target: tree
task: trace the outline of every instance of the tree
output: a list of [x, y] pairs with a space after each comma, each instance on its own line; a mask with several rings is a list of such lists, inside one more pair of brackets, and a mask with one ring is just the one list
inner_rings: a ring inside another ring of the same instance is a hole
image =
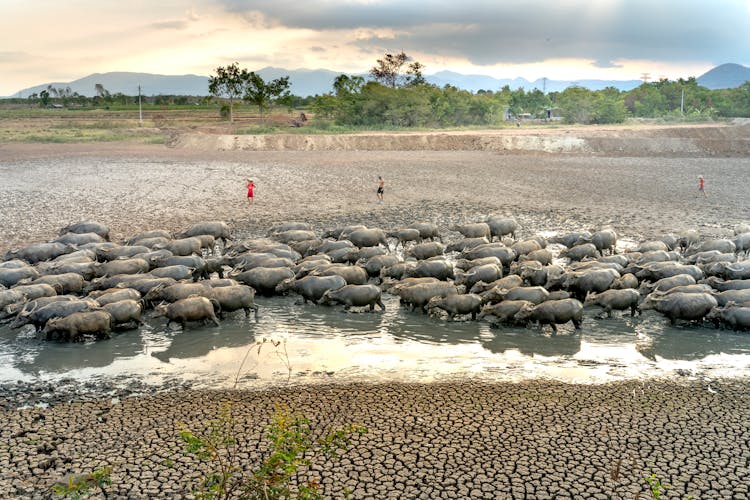
[[229, 100], [229, 109], [230, 123], [233, 123], [233, 101], [242, 96], [245, 89], [245, 83], [248, 79], [249, 75], [246, 69], [240, 69], [237, 62], [225, 67], [218, 67], [215, 69], [216, 75], [209, 77], [209, 93], [216, 97], [227, 97]]
[[[425, 66], [416, 61], [406, 64], [412, 59], [403, 52], [396, 54], [386, 54], [383, 59], [378, 59], [376, 65], [370, 71], [370, 75], [378, 82], [385, 86], [393, 88], [400, 86], [420, 85], [426, 83], [422, 73]], [[406, 70], [403, 70], [404, 65], [407, 65]]]
[[42, 107], [47, 107], [49, 103], [50, 97], [50, 92], [46, 90], [42, 90], [39, 95], [41, 108]]
[[350, 94], [355, 94], [360, 92], [365, 82], [361, 76], [349, 76], [345, 74], [338, 75], [333, 83], [333, 88], [336, 95], [339, 96]]
[[247, 76], [245, 82], [243, 99], [254, 105], [258, 106], [261, 117], [261, 121], [263, 121], [263, 110], [274, 103], [285, 104], [291, 100], [291, 95], [289, 91], [289, 77], [287, 76], [276, 79], [266, 82], [258, 75], [254, 72], [250, 72]]

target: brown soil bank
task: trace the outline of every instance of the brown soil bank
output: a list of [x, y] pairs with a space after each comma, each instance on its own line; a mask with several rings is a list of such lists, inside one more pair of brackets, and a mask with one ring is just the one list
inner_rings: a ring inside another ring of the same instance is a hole
[[651, 474], [666, 487], [663, 498], [748, 498], [748, 475], [750, 471], [749, 396], [747, 382], [631, 382], [594, 386], [579, 386], [545, 382], [486, 384], [469, 381], [427, 385], [400, 384], [305, 387], [263, 391], [172, 392], [146, 398], [63, 404], [50, 408], [3, 412], [0, 488], [5, 496], [20, 498], [42, 497], [50, 484], [73, 473], [89, 472], [106, 465], [112, 466], [110, 496], [117, 498], [185, 498], [206, 471], [187, 454], [178, 435], [181, 424], [196, 432], [205, 430], [228, 401], [237, 424], [235, 429], [246, 473], [257, 468], [269, 442], [264, 432], [278, 403], [309, 418], [315, 432], [323, 433], [349, 422], [367, 427], [370, 432], [354, 438], [351, 449], [338, 459], [317, 461], [313, 471], [302, 471], [297, 480], [320, 478], [323, 497], [369, 499], [400, 498], [540, 498], [652, 498], [646, 480]]
[[709, 125], [657, 126], [633, 126], [512, 129], [483, 131], [378, 133], [323, 135], [277, 134], [269, 135], [222, 135], [199, 133], [177, 134], [169, 144], [177, 148], [227, 151], [232, 150], [265, 151], [418, 151], [422, 150], [443, 151], [484, 151], [522, 153], [575, 153], [626, 156], [673, 156], [690, 155], [713, 156], [740, 156], [750, 154], [750, 125], [739, 125], [709, 124]]

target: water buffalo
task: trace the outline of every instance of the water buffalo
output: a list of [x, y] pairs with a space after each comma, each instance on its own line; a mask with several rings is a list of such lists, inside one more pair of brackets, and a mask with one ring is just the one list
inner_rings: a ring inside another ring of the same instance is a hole
[[695, 253], [716, 250], [720, 251], [722, 253], [733, 253], [736, 251], [736, 247], [733, 241], [726, 239], [714, 239], [705, 241], [693, 247], [688, 251], [685, 252], [686, 256]]
[[561, 283], [563, 289], [569, 292], [577, 299], [583, 300], [588, 293], [594, 292], [598, 293], [610, 289], [615, 280], [620, 279], [620, 275], [615, 269], [592, 269], [594, 270], [577, 271], [567, 272], [563, 274]]
[[448, 320], [453, 320], [456, 315], [462, 315], [471, 314], [471, 319], [475, 320], [481, 309], [482, 303], [482, 299], [479, 295], [473, 294], [454, 294], [443, 297], [437, 296], [430, 299], [427, 304], [427, 309], [431, 314], [434, 309], [440, 309], [448, 313]]
[[721, 262], [732, 263], [737, 262], [737, 255], [733, 253], [723, 253], [718, 250], [712, 250], [708, 251], [700, 252], [692, 254], [685, 259], [687, 263], [692, 264], [698, 264], [698, 265], [717, 262]]
[[643, 296], [653, 291], [665, 291], [678, 286], [689, 285], [695, 284], [696, 280], [691, 275], [685, 274], [679, 274], [674, 276], [663, 278], [653, 283], [643, 282], [639, 288], [639, 291]]
[[420, 233], [422, 240], [429, 239], [433, 241], [436, 239], [442, 243], [442, 238], [439, 231], [438, 226], [432, 223], [422, 222], [417, 222], [409, 225], [408, 228], [417, 229]]
[[479, 245], [470, 249], [465, 250], [461, 253], [461, 257], [466, 259], [473, 260], [479, 258], [494, 256], [498, 258], [506, 268], [516, 257], [515, 251], [501, 243], [488, 243], [490, 244]]
[[575, 329], [580, 329], [583, 316], [583, 305], [578, 300], [570, 298], [571, 299], [553, 300], [546, 301], [536, 305], [532, 305], [528, 304], [522, 307], [515, 316], [515, 320], [524, 321], [538, 322], [541, 326], [550, 325], [554, 333], [557, 333], [557, 325], [567, 323], [569, 320], [573, 322]]
[[723, 280], [717, 277], [710, 277], [698, 282], [708, 284], [713, 288], [719, 291], [734, 290], [746, 289], [750, 289], [750, 279], [738, 280]]
[[26, 265], [22, 267], [7, 268], [0, 269], [0, 285], [7, 287], [11, 287], [15, 285], [21, 280], [38, 278], [40, 275], [36, 268]]
[[218, 327], [220, 324], [216, 314], [221, 312], [220, 305], [215, 299], [209, 300], [208, 298], [200, 296], [191, 296], [169, 304], [158, 306], [155, 311], [155, 316], [164, 316], [168, 318], [167, 327], [173, 322], [180, 323], [184, 331], [187, 321], [205, 321], [210, 320]]
[[259, 295], [273, 295], [278, 284], [283, 280], [293, 278], [294, 274], [291, 269], [284, 267], [266, 268], [268, 267], [257, 267], [250, 270], [231, 275], [231, 278], [254, 288]]
[[404, 249], [407, 242], [411, 242], [420, 243], [422, 239], [421, 235], [418, 229], [412, 228], [402, 228], [386, 232], [386, 236], [389, 238], [393, 238], [397, 240], [397, 242], [394, 248], [398, 248], [399, 243]]
[[434, 260], [425, 260], [419, 261], [413, 269], [407, 269], [405, 272], [405, 276], [410, 277], [433, 277], [441, 280], [454, 279], [455, 275], [453, 267], [450, 262], [440, 259], [436, 259]]
[[82, 275], [75, 273], [61, 273], [42, 276], [34, 280], [30, 284], [47, 284], [52, 286], [56, 290], [58, 294], [81, 293], [83, 289], [85, 281]]
[[588, 258], [596, 258], [601, 256], [593, 243], [586, 243], [578, 245], [562, 250], [559, 257], [566, 257], [572, 261], [579, 261]]
[[295, 242], [303, 241], [317, 238], [316, 234], [310, 230], [302, 230], [294, 229], [276, 233], [272, 234], [272, 238], [282, 243], [287, 244]]
[[591, 240], [591, 233], [587, 231], [580, 232], [573, 232], [553, 238], [554, 242], [562, 245], [568, 248], [571, 248], [575, 246], [590, 242]]
[[105, 262], [120, 259], [131, 258], [140, 253], [147, 253], [152, 250], [148, 247], [139, 245], [129, 246], [121, 246], [117, 245], [111, 246], [101, 246], [96, 249], [97, 260]]
[[112, 319], [112, 326], [133, 325], [139, 325], [143, 324], [142, 318], [143, 306], [141, 302], [133, 299], [124, 299], [102, 305], [102, 309], [111, 315]]
[[181, 234], [182, 237], [190, 237], [202, 235], [209, 235], [217, 240], [221, 240], [223, 245], [226, 246], [228, 240], [232, 239], [230, 227], [224, 221], [208, 221], [204, 222], [200, 222], [193, 225]]
[[502, 266], [501, 260], [494, 256], [470, 260], [466, 259], [459, 259], [455, 261], [455, 268], [459, 269], [463, 271], [467, 271], [475, 267], [476, 267], [488, 264], [495, 264], [499, 266]]
[[740, 289], [738, 290], [728, 290], [717, 293], [714, 294], [719, 306], [726, 306], [730, 302], [741, 303], [745, 302], [750, 301], [750, 289]]
[[515, 320], [515, 315], [523, 308], [529, 306], [533, 307], [535, 303], [523, 300], [506, 300], [493, 304], [488, 304], [484, 305], [478, 316], [480, 319], [489, 316], [495, 317], [498, 323], [513, 323]]
[[548, 265], [552, 263], [554, 256], [548, 249], [542, 248], [543, 249], [534, 250], [524, 255], [519, 256], [520, 261], [530, 260], [539, 262], [543, 265]]
[[74, 246], [61, 243], [56, 243], [40, 243], [29, 245], [20, 249], [8, 251], [5, 255], [4, 260], [19, 259], [23, 260], [30, 264], [35, 264], [44, 261], [51, 260], [65, 254], [77, 250]]
[[4, 290], [0, 290], [0, 309], [10, 304], [23, 301], [36, 299], [41, 297], [57, 295], [57, 291], [51, 286], [47, 284], [37, 284], [33, 285], [19, 285], [11, 289]]
[[337, 239], [344, 238], [353, 231], [358, 229], [362, 229], [366, 227], [366, 226], [358, 224], [359, 225], [351, 225], [328, 230], [323, 233], [323, 238], [332, 238]]
[[91, 293], [92, 291], [103, 290], [116, 287], [122, 283], [127, 284], [136, 281], [148, 278], [155, 278], [149, 274], [121, 274], [107, 277], [93, 279], [89, 284], [85, 286], [83, 292], [86, 293]]
[[442, 243], [435, 241], [413, 245], [407, 250], [404, 255], [406, 258], [413, 257], [418, 260], [423, 260], [443, 255], [445, 249]]
[[535, 239], [526, 239], [528, 240], [518, 241], [512, 244], [510, 248], [515, 252], [517, 257], [523, 256], [528, 254], [532, 252], [542, 250], [541, 244]]
[[723, 269], [721, 274], [724, 279], [729, 280], [739, 280], [750, 279], [750, 261], [746, 260], [746, 261], [739, 262], [723, 266]]
[[545, 288], [540, 286], [528, 287], [519, 286], [511, 289], [496, 288], [496, 287], [481, 294], [485, 303], [490, 302], [490, 303], [499, 302], [507, 300], [522, 300], [539, 304], [549, 299], [549, 293]]
[[110, 230], [108, 226], [94, 221], [81, 221], [67, 226], [61, 229], [59, 233], [61, 235], [68, 233], [76, 233], [80, 234], [85, 233], [95, 233], [103, 238], [107, 241], [109, 241], [109, 236]]
[[420, 308], [424, 313], [428, 301], [434, 297], [443, 297], [460, 293], [456, 286], [450, 283], [438, 281], [429, 283], [420, 283], [395, 289], [396, 293], [399, 295], [401, 303], [411, 306], [411, 309]]
[[22, 301], [9, 304], [2, 308], [0, 308], [0, 319], [4, 320], [17, 315], [23, 310], [30, 311], [43, 307], [54, 302], [58, 302], [80, 300], [76, 297], [71, 295], [55, 295], [51, 296], [46, 296], [27, 301]]
[[276, 225], [275, 225], [270, 228], [267, 235], [271, 236], [276, 233], [281, 233], [286, 231], [295, 230], [299, 230], [312, 231], [312, 227], [309, 223], [301, 222], [288, 222]]
[[487, 283], [482, 281], [477, 282], [470, 288], [469, 292], [479, 294], [494, 288], [503, 289], [510, 289], [522, 286], [523, 282], [520, 276], [514, 275], [510, 275]]
[[362, 266], [349, 266], [341, 264], [332, 264], [327, 266], [323, 266], [310, 273], [310, 275], [321, 276], [339, 275], [347, 281], [347, 284], [366, 284], [369, 277], [367, 272]]
[[649, 241], [642, 242], [636, 247], [635, 252], [642, 253], [653, 252], [658, 251], [662, 252], [666, 252], [670, 251], [669, 247], [666, 243], [661, 240], [651, 240]]
[[189, 267], [194, 268], [193, 279], [196, 280], [200, 278], [208, 278], [209, 276], [206, 269], [206, 261], [201, 256], [195, 255], [191, 255], [187, 256], [179, 256], [163, 257], [157, 258], [151, 262], [152, 268], [164, 267], [178, 265], [183, 265]]
[[174, 266], [167, 266], [154, 269], [149, 273], [155, 277], [169, 277], [178, 281], [192, 278], [194, 274], [195, 269], [184, 265], [176, 265]]
[[72, 245], [77, 246], [89, 243], [98, 243], [106, 241], [103, 237], [95, 233], [75, 233], [69, 232], [61, 235], [53, 241], [67, 245]]
[[502, 267], [494, 263], [491, 263], [474, 267], [469, 271], [464, 273], [456, 274], [455, 283], [458, 285], [465, 285], [467, 289], [471, 288], [477, 283], [481, 281], [486, 282], [492, 282], [503, 277], [503, 272]]
[[591, 242], [602, 255], [606, 249], [610, 254], [614, 254], [616, 249], [617, 235], [615, 231], [609, 228], [593, 233], [591, 237]]
[[19, 312], [14, 321], [10, 324], [10, 328], [19, 328], [30, 323], [34, 325], [37, 331], [43, 329], [48, 321], [53, 318], [64, 317], [72, 313], [97, 309], [99, 306], [94, 300], [86, 300], [74, 299], [72, 300], [51, 302], [44, 305], [38, 303], [31, 309], [25, 308]]
[[733, 304], [729, 304], [725, 307], [715, 307], [706, 315], [706, 319], [712, 320], [718, 323], [720, 322], [728, 326], [734, 330], [745, 330], [750, 329], [750, 307], [743, 307]]
[[733, 242], [736, 248], [735, 251], [738, 255], [743, 254], [747, 257], [750, 252], [750, 232], [743, 233], [737, 234]]
[[394, 255], [378, 255], [366, 261], [362, 267], [365, 269], [370, 277], [379, 277], [382, 269], [398, 263], [400, 259]]
[[169, 231], [163, 230], [150, 230], [139, 233], [128, 239], [124, 241], [126, 245], [134, 245], [141, 240], [149, 239], [154, 238], [162, 238], [167, 241], [173, 239], [173, 235]]
[[614, 281], [611, 286], [612, 289], [627, 289], [631, 288], [635, 289], [639, 287], [639, 282], [637, 278], [631, 273], [625, 273], [619, 278]]
[[320, 300], [321, 304], [342, 303], [347, 311], [350, 307], [360, 307], [369, 306], [371, 312], [377, 304], [382, 311], [385, 311], [385, 307], [381, 299], [381, 291], [377, 286], [367, 284], [365, 285], [346, 285], [340, 288], [333, 290], [326, 290]]
[[486, 221], [490, 228], [491, 236], [491, 241], [496, 237], [499, 239], [506, 235], [510, 235], [514, 239], [516, 239], [516, 233], [519, 227], [517, 222], [515, 219], [501, 216], [490, 216]]
[[490, 243], [489, 242], [488, 238], [482, 237], [478, 238], [464, 238], [451, 243], [446, 247], [446, 252], [461, 252], [465, 250], [473, 248], [477, 246]]
[[600, 293], [592, 293], [587, 296], [584, 303], [586, 305], [593, 304], [603, 307], [602, 315], [606, 314], [611, 319], [613, 310], [623, 310], [630, 309], [632, 317], [637, 312], [641, 313], [638, 305], [642, 296], [634, 289], [629, 288], [625, 289], [616, 289], [606, 290]]
[[641, 310], [655, 309], [667, 317], [673, 325], [679, 319], [692, 321], [701, 320], [709, 313], [712, 308], [717, 306], [718, 302], [711, 294], [705, 293], [677, 293], [667, 294], [653, 293], [648, 295], [640, 305]]
[[381, 256], [388, 255], [388, 250], [382, 247], [378, 246], [376, 247], [364, 247], [356, 251], [355, 262], [361, 260], [366, 261], [376, 256]]
[[449, 227], [450, 230], [458, 232], [466, 238], [482, 238], [480, 237], [490, 238], [491, 236], [490, 226], [486, 223], [482, 222], [483, 223], [475, 223], [459, 225], [456, 225]]
[[301, 255], [304, 256], [315, 254], [320, 246], [324, 240], [317, 238], [312, 239], [297, 241], [289, 243], [290, 248]]
[[149, 304], [153, 304], [164, 301], [169, 302], [175, 302], [181, 299], [186, 298], [192, 295], [196, 295], [209, 298], [213, 298], [214, 292], [213, 288], [201, 282], [197, 283], [176, 283], [168, 286], [160, 285], [154, 287], [143, 296], [143, 301]]
[[655, 281], [668, 277], [684, 274], [692, 276], [694, 280], [698, 280], [704, 277], [703, 271], [695, 265], [685, 265], [674, 262], [653, 262], [647, 264], [634, 274], [638, 278], [642, 280]]
[[678, 238], [677, 242], [680, 249], [684, 251], [696, 245], [700, 241], [700, 237], [697, 231], [692, 229], [682, 231], [678, 234]]
[[304, 302], [310, 301], [316, 303], [320, 300], [325, 292], [329, 290], [335, 290], [341, 288], [347, 284], [346, 280], [342, 277], [338, 275], [333, 275], [329, 276], [309, 276], [299, 279], [288, 279], [281, 282], [276, 288], [276, 293], [282, 293], [291, 290], [302, 296]]
[[393, 278], [399, 280], [407, 276], [407, 273], [418, 265], [413, 261], [407, 261], [405, 262], [399, 262], [390, 266], [385, 267], [381, 269], [380, 275], [381, 279], [388, 278]]
[[62, 340], [67, 340], [72, 342], [79, 341], [83, 335], [94, 335], [98, 338], [107, 338], [113, 326], [113, 318], [109, 313], [103, 310], [97, 310], [95, 311], [82, 311], [72, 313], [63, 317], [57, 317], [49, 319], [44, 327], [43, 332], [48, 340], [55, 338]]
[[119, 288], [130, 288], [139, 292], [142, 296], [148, 293], [152, 289], [158, 286], [170, 286], [178, 283], [173, 278], [165, 277], [161, 278], [153, 277], [149, 277], [137, 278], [141, 275], [134, 275], [136, 279], [129, 281], [123, 281], [115, 286]]
[[241, 309], [245, 311], [246, 318], [250, 316], [250, 310], [254, 311], [256, 323], [258, 320], [258, 306], [254, 303], [255, 296], [255, 292], [253, 288], [245, 285], [235, 285], [233, 286], [213, 287], [213, 296], [220, 306], [220, 317], [222, 317], [224, 312], [229, 312], [236, 311]]
[[369, 247], [376, 246], [380, 244], [388, 248], [388, 244], [385, 232], [383, 230], [375, 228], [362, 228], [351, 232], [346, 238], [358, 247]]
[[146, 260], [135, 258], [130, 258], [128, 259], [123, 259], [113, 260], [108, 262], [96, 264], [93, 269], [96, 277], [101, 277], [122, 274], [132, 274], [147, 273], [150, 269], [150, 265]]
[[88, 298], [95, 300], [101, 307], [111, 303], [126, 300], [132, 300], [139, 301], [142, 297], [140, 293], [136, 290], [128, 288], [112, 288], [105, 290], [92, 292], [92, 293], [88, 295]]
[[158, 245], [153, 248], [158, 249], [166, 249], [176, 256], [180, 256], [201, 255], [202, 241], [199, 237], [187, 237], [169, 241], [169, 242], [163, 245]]

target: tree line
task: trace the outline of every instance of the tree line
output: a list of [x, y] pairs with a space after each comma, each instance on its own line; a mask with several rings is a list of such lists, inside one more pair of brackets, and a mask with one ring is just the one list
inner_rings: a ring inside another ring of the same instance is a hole
[[[258, 108], [262, 121], [264, 113], [273, 106], [283, 106], [288, 109], [303, 108], [311, 110], [317, 119], [344, 126], [381, 128], [419, 127], [492, 126], [520, 118], [558, 119], [568, 123], [593, 124], [621, 123], [629, 118], [684, 118], [694, 120], [739, 117], [750, 117], [750, 81], [732, 89], [712, 90], [699, 85], [695, 78], [646, 82], [631, 90], [624, 91], [611, 87], [596, 91], [577, 86], [571, 86], [562, 91], [545, 93], [538, 89], [512, 89], [508, 86], [495, 90], [466, 91], [451, 85], [440, 87], [428, 83], [423, 76], [424, 66], [403, 53], [386, 54], [369, 70], [369, 80], [361, 76], [341, 74], [333, 82], [332, 91], [322, 95], [303, 97], [291, 95], [288, 76], [266, 81], [256, 73], [240, 67], [238, 63], [216, 68], [208, 83], [210, 97], [158, 96], [143, 97], [144, 102], [157, 105], [180, 104], [205, 104], [213, 97], [224, 101], [220, 111], [230, 122], [234, 122], [234, 107], [237, 102], [245, 102]], [[66, 106], [128, 105], [137, 103], [137, 97], [111, 93], [98, 83], [94, 98], [82, 96], [66, 88], [48, 88], [27, 98], [43, 107], [53, 104]]]
[[571, 86], [562, 91], [545, 93], [537, 89], [527, 91], [523, 88], [512, 90], [508, 85], [498, 90], [481, 90], [474, 93], [448, 85], [441, 88], [427, 83], [422, 76], [423, 65], [412, 61], [403, 52], [395, 56], [388, 55], [370, 70], [370, 81], [358, 76], [339, 75], [334, 82], [332, 92], [315, 98], [310, 108], [318, 115], [340, 124], [353, 126], [440, 127], [480, 125], [493, 126], [507, 120], [521, 117], [539, 119], [560, 119], [568, 123], [595, 124], [621, 123], [629, 118], [672, 118], [705, 119], [739, 117], [750, 117], [750, 81], [734, 89], [712, 90], [700, 86], [694, 77], [672, 81], [664, 79], [651, 83], [644, 83], [635, 89], [624, 91], [611, 87], [596, 91], [577, 86]]

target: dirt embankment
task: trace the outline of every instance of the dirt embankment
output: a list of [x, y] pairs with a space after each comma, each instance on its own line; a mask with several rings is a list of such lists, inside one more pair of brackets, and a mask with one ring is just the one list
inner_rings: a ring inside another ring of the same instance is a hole
[[750, 154], [750, 125], [741, 122], [737, 125], [714, 124], [669, 126], [632, 126], [548, 128], [524, 128], [482, 131], [460, 131], [338, 134], [334, 135], [277, 134], [269, 135], [228, 135], [204, 133], [187, 133], [175, 135], [169, 144], [174, 148], [222, 151], [385, 151], [479, 151], [525, 153], [568, 153], [625, 156], [677, 156], [688, 155], [711, 156], [744, 156]]

